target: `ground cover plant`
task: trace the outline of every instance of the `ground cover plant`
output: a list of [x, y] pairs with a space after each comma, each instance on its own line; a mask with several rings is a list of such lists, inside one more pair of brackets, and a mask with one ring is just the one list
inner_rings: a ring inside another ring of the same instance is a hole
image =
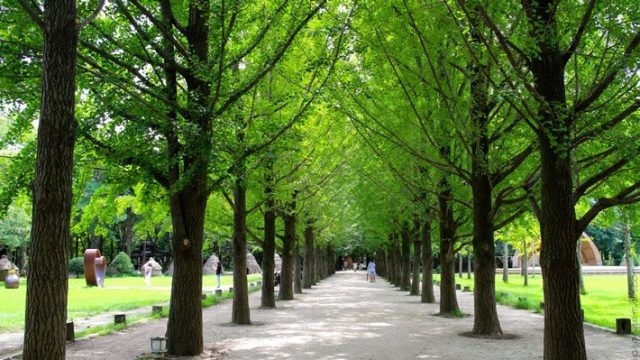
[[[68, 312], [68, 320], [84, 318], [101, 313], [113, 311], [123, 311], [155, 304], [168, 302], [170, 298], [172, 277], [152, 277], [152, 286], [147, 288], [141, 275], [133, 277], [117, 277], [105, 279], [105, 288], [87, 287], [84, 278], [69, 279]], [[26, 280], [22, 277], [19, 289], [6, 289], [0, 286], [0, 297], [2, 301], [0, 308], [0, 333], [20, 330], [24, 328], [26, 285]], [[216, 284], [215, 276], [203, 276], [203, 288], [214, 288]], [[221, 277], [221, 287], [233, 286], [233, 275], [226, 275]], [[248, 282], [261, 280], [261, 275], [248, 275]]]
[[[631, 301], [627, 298], [626, 275], [585, 275], [584, 280], [587, 293], [581, 296], [581, 302], [584, 312], [585, 322], [615, 330], [616, 326], [616, 318], [633, 318], [633, 309], [640, 305]], [[502, 282], [502, 273], [496, 276], [496, 299], [499, 303], [509, 306], [543, 312], [539, 303], [543, 302], [542, 277], [539, 273], [533, 277], [529, 274], [529, 286], [523, 286], [523, 277], [519, 275], [509, 275], [509, 283]], [[473, 276], [470, 280], [465, 273], [462, 278], [456, 277], [456, 284], [460, 284], [462, 288], [469, 286], [473, 291]], [[640, 334], [638, 330], [634, 328], [634, 334]], [[439, 275], [435, 275], [434, 279], [439, 281]]]

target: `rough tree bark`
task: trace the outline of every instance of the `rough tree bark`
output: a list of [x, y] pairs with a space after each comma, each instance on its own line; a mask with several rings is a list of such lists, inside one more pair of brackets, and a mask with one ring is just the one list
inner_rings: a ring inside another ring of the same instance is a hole
[[314, 241], [313, 220], [308, 218], [304, 232], [304, 240], [305, 244], [304, 248], [303, 275], [302, 288], [306, 289], [310, 289], [312, 284], [314, 264], [313, 253], [314, 245]]
[[627, 283], [628, 299], [634, 299], [636, 298], [634, 278], [634, 270], [632, 254], [631, 249], [631, 225], [629, 221], [628, 215], [625, 214], [625, 220], [623, 226], [623, 235], [625, 262], [626, 267]]
[[282, 254], [282, 269], [280, 275], [281, 282], [280, 280], [279, 300], [294, 300], [293, 281], [295, 261], [294, 258], [295, 253], [296, 231], [295, 201], [289, 203], [285, 212], [282, 216], [284, 223], [283, 256]]
[[410, 255], [411, 247], [411, 231], [408, 223], [404, 223], [401, 232], [402, 249], [401, 247], [401, 280], [400, 287], [402, 291], [411, 291], [411, 259]]
[[40, 119], [38, 127], [35, 178], [33, 185], [33, 201], [30, 254], [30, 266], [28, 274], [23, 359], [65, 359], [65, 353], [68, 285], [67, 280], [67, 270], [70, 241], [70, 222], [72, 199], [72, 174], [76, 124], [74, 115], [75, 73], [78, 32], [76, 21], [76, 0], [60, 0], [44, 2], [44, 40]]
[[294, 294], [302, 294], [302, 275], [301, 266], [300, 249], [300, 245], [296, 238], [294, 249]]
[[263, 272], [262, 279], [261, 307], [266, 308], [276, 308], [274, 287], [275, 259], [274, 261], [275, 254], [276, 220], [274, 194], [272, 185], [273, 181], [272, 162], [268, 160], [265, 166], [265, 194], [266, 198], [265, 202], [264, 223], [263, 263], [262, 268]]
[[171, 296], [169, 317], [167, 327], [167, 349], [170, 354], [193, 355], [201, 354], [203, 348], [202, 327], [202, 305], [201, 300], [202, 278], [202, 249], [204, 229], [204, 218], [208, 194], [206, 190], [207, 175], [204, 171], [197, 175], [199, 181], [194, 184], [188, 186], [170, 196], [170, 205], [173, 228], [173, 235], [172, 244], [173, 250], [174, 272], [172, 280]]
[[413, 234], [414, 241], [413, 244], [414, 253], [413, 256], [412, 269], [411, 288], [410, 295], [420, 295], [420, 280], [421, 250], [422, 240], [421, 236], [419, 220], [418, 220], [413, 223], [416, 225]]
[[246, 260], [247, 253], [246, 244], [246, 187], [245, 183], [246, 173], [244, 162], [238, 160], [236, 163], [236, 177], [234, 189], [234, 218], [233, 247], [233, 263], [234, 261], [233, 282], [232, 324], [246, 325], [251, 323], [248, 296], [247, 271]]
[[508, 269], [509, 251], [509, 247], [508, 245], [505, 241], [503, 244], [503, 282], [508, 283]]
[[422, 251], [423, 266], [422, 277], [423, 279], [422, 286], [421, 303], [435, 303], [435, 297], [433, 287], [433, 254], [432, 249], [431, 226], [431, 219], [426, 219], [421, 227]]
[[[488, 81], [485, 70], [481, 64], [476, 63], [471, 68], [472, 77], [470, 87], [472, 101], [471, 104], [470, 117], [477, 135], [471, 146], [472, 156], [472, 168], [471, 183], [473, 202], [473, 253], [475, 260], [474, 295], [474, 323], [472, 333], [478, 335], [501, 336], [502, 332], [497, 311], [495, 295], [495, 246], [493, 217], [492, 186], [489, 170], [489, 133], [488, 129], [490, 108], [488, 104]], [[481, 42], [475, 30], [472, 34], [475, 42]]]
[[455, 231], [456, 225], [450, 200], [451, 194], [450, 186], [446, 179], [440, 180], [440, 192], [438, 196], [439, 209], [440, 251], [441, 274], [440, 293], [440, 300], [439, 313], [443, 315], [448, 314], [456, 314], [460, 312], [457, 300], [455, 286]]

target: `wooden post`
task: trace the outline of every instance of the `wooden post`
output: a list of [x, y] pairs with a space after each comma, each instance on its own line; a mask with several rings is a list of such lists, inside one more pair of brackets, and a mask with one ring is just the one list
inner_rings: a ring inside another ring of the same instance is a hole
[[465, 286], [463, 289], [463, 292], [469, 292], [471, 291], [469, 286]]
[[114, 324], [119, 324], [121, 323], [126, 324], [126, 315], [124, 314], [115, 314], [114, 317]]
[[627, 334], [631, 334], [631, 320], [628, 318], [617, 318], [616, 321], [616, 333], [622, 335]]
[[155, 305], [153, 306], [152, 307], [152, 314], [162, 314], [163, 308], [163, 306]]
[[215, 295], [217, 296], [221, 296], [222, 294], [222, 289], [216, 289], [215, 291]]
[[75, 340], [74, 323], [72, 322], [67, 322], [66, 325], [66, 341], [70, 342], [74, 342]]
[[456, 284], [455, 287], [456, 290], [461, 290], [461, 285], [460, 284]]
[[233, 293], [233, 287], [230, 287], [229, 289], [229, 293]]

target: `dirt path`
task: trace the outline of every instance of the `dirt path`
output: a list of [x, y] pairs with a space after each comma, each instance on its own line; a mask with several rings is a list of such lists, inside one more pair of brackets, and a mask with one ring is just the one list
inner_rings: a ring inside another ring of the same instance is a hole
[[[417, 296], [408, 296], [381, 279], [375, 283], [366, 283], [364, 272], [340, 272], [290, 301], [279, 301], [275, 310], [259, 310], [259, 291], [250, 296], [252, 326], [234, 326], [229, 324], [231, 302], [203, 310], [205, 352], [196, 359], [390, 359], [542, 359], [543, 316], [526, 311], [498, 306], [503, 331], [518, 336], [512, 340], [490, 340], [465, 338], [457, 334], [471, 330], [473, 321], [471, 316], [454, 320], [433, 315], [438, 311], [438, 304], [421, 304]], [[151, 337], [164, 335], [167, 319], [134, 325], [121, 332], [107, 336], [84, 339], [67, 345], [67, 359], [134, 359], [148, 356]], [[634, 341], [630, 336], [618, 336], [611, 332], [585, 325], [585, 334], [589, 359], [633, 359]], [[473, 298], [471, 294], [459, 292], [458, 299], [461, 309], [468, 314], [473, 312]]]

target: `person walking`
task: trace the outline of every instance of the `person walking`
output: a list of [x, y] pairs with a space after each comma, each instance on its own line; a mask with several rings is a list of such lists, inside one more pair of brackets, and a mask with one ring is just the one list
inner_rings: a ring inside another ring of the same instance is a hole
[[374, 260], [372, 259], [369, 263], [367, 267], [368, 277], [369, 282], [375, 282], [376, 275], [375, 264]]
[[149, 261], [143, 265], [144, 277], [145, 283], [147, 288], [151, 287], [151, 278], [153, 270], [153, 267], [151, 263], [151, 260]]

